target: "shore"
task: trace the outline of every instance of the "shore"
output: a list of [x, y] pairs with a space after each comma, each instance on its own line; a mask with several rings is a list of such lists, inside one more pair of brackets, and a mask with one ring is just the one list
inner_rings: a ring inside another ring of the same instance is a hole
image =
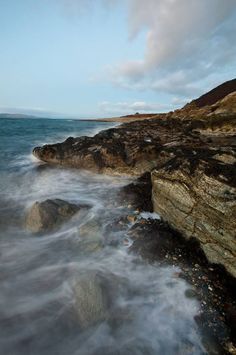
[[[176, 279], [181, 278], [187, 281], [193, 287], [186, 291], [186, 296], [190, 298], [196, 298], [200, 303], [200, 311], [195, 320], [199, 327], [201, 333], [204, 346], [209, 354], [235, 354], [236, 334], [236, 286], [235, 279], [220, 266], [209, 263], [200, 246], [196, 239], [192, 239], [188, 241], [177, 231], [170, 227], [168, 223], [157, 219], [136, 219], [138, 215], [133, 215], [133, 226], [128, 234], [132, 244], [129, 252], [141, 255], [149, 263], [156, 263], [161, 266], [171, 266], [180, 268], [180, 271], [176, 273]], [[123, 188], [120, 193], [120, 200], [124, 205], [128, 205], [139, 213], [144, 212], [153, 212], [153, 207], [151, 198], [151, 179], [150, 174], [146, 174], [135, 182]]]
[[149, 119], [155, 117], [160, 117], [164, 114], [150, 113], [146, 114], [142, 114], [136, 113], [137, 114], [133, 114], [122, 116], [116, 117], [98, 118], [84, 119], [80, 119], [81, 121], [100, 122], [105, 122], [109, 123], [110, 122], [125, 123], [143, 120]]
[[[130, 205], [137, 213], [154, 211], [162, 217], [162, 221], [136, 219], [135, 215], [128, 216], [133, 224], [129, 237], [132, 241], [131, 250], [139, 253], [150, 262], [178, 266], [182, 271], [175, 276], [188, 280], [193, 286], [195, 291], [190, 291], [188, 296], [199, 299], [202, 311], [196, 319], [201, 329], [203, 338], [207, 333], [212, 342], [205, 345], [209, 354], [235, 353], [236, 296], [235, 291], [236, 263], [236, 243], [235, 239], [236, 219], [236, 92], [232, 92], [220, 99], [208, 105], [198, 107], [195, 102], [180, 110], [137, 120], [125, 123], [118, 127], [103, 131], [92, 137], [68, 138], [65, 142], [41, 147], [36, 147], [33, 152], [38, 159], [50, 164], [89, 170], [98, 173], [139, 177], [136, 182], [123, 189], [121, 196], [122, 204]], [[121, 220], [117, 222], [118, 228], [125, 222]]]

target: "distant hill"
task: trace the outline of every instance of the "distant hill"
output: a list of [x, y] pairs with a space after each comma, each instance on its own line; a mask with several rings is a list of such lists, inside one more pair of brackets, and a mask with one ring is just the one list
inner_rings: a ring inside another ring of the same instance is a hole
[[197, 99], [193, 100], [189, 105], [194, 104], [197, 108], [201, 108], [205, 106], [209, 106], [214, 104], [218, 101], [221, 100], [229, 94], [235, 91], [236, 91], [236, 79], [232, 79], [234, 80], [227, 81], [208, 92], [203, 95]]
[[32, 118], [39, 118], [37, 117], [32, 115], [18, 114], [2, 113], [0, 113], [0, 118], [13, 118], [17, 119]]

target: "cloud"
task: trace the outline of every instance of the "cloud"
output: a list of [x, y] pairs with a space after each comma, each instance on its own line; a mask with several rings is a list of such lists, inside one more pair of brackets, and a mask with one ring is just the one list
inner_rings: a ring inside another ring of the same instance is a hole
[[162, 91], [186, 96], [186, 92], [196, 94], [199, 90], [197, 83], [219, 69], [228, 65], [233, 65], [236, 55], [235, 35], [236, 31], [236, 0], [230, 0], [225, 1], [219, 0], [129, 0], [129, 16], [130, 38], [134, 39], [141, 31], [146, 30], [146, 48], [144, 58], [122, 63], [113, 67], [110, 71], [110, 75], [114, 84], [127, 88]]
[[169, 106], [156, 103], [149, 103], [144, 101], [126, 102], [121, 102], [113, 103], [108, 101], [104, 101], [104, 102], [99, 103], [99, 109], [103, 114], [116, 115], [133, 114], [137, 112], [143, 113], [147, 112], [150, 113], [150, 112], [154, 113], [162, 111], [170, 107]]
[[[227, 68], [234, 68], [236, 55], [236, 0], [123, 0], [122, 4], [126, 4], [129, 31], [128, 36], [131, 41], [138, 40], [138, 35], [144, 31], [146, 35], [144, 56], [141, 60], [131, 59], [125, 62], [113, 64], [107, 63], [106, 77], [113, 85], [132, 90], [150, 90], [172, 94], [184, 97], [188, 97], [201, 94], [204, 90], [232, 77], [227, 77]], [[121, 0], [61, 0], [67, 8], [76, 13], [87, 9], [89, 13], [94, 7], [102, 5], [107, 9], [114, 10], [114, 5], [121, 4]], [[215, 80], [210, 79], [210, 85], [206, 80], [215, 74]], [[220, 77], [219, 72], [225, 74]]]

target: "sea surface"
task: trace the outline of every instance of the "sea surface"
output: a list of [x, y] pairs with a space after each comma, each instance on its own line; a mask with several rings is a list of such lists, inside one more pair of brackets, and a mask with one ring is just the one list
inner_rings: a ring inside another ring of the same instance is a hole
[[[61, 141], [70, 136], [91, 135], [112, 125], [105, 123], [63, 119], [7, 119], [0, 119], [0, 355], [110, 355], [143, 354], [148, 355], [205, 354], [194, 318], [198, 314], [200, 306], [197, 301], [186, 297], [185, 293], [190, 287], [185, 281], [176, 277], [177, 268], [160, 266], [156, 264], [151, 265], [128, 252], [126, 233], [132, 224], [122, 231], [113, 230], [107, 227], [125, 213], [131, 213], [117, 203], [117, 189], [131, 181], [127, 178], [121, 178], [98, 175], [83, 171], [53, 167], [40, 163], [31, 154], [32, 148], [39, 145]], [[60, 198], [70, 202], [88, 204], [91, 208], [75, 216], [56, 231], [42, 235], [34, 235], [26, 230], [24, 222], [27, 209], [36, 201], [42, 201], [49, 198]]]

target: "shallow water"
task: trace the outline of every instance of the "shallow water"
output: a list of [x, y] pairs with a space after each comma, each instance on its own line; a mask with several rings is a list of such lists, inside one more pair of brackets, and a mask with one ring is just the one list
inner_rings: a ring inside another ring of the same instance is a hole
[[[0, 266], [0, 354], [8, 355], [101, 354], [204, 354], [194, 317], [199, 311], [197, 300], [186, 298], [185, 292], [190, 286], [183, 280], [176, 278], [176, 268], [148, 264], [136, 256], [129, 254], [127, 248], [123, 242], [127, 232], [108, 231], [107, 226], [114, 220], [126, 212], [125, 207], [119, 206], [116, 201], [116, 193], [119, 187], [127, 183], [129, 179], [107, 177], [82, 171], [51, 167], [41, 164], [32, 157], [30, 152], [34, 146], [45, 143], [60, 141], [70, 136], [87, 135], [108, 127], [106, 123], [83, 122], [67, 120], [21, 120], [1, 119], [0, 124]], [[73, 202], [90, 204], [92, 208], [76, 215], [58, 230], [43, 236], [35, 236], [25, 230], [24, 219], [27, 208], [34, 203], [49, 198], [60, 198]], [[94, 315], [85, 321], [83, 317], [87, 311]], [[89, 290], [87, 300], [81, 296], [87, 287]], [[101, 301], [100, 307], [95, 303]]]

